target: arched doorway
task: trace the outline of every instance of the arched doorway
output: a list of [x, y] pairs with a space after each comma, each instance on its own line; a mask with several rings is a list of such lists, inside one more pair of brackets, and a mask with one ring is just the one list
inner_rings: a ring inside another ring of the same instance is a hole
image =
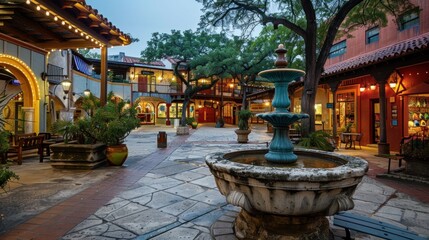
[[[9, 119], [12, 113], [14, 118], [11, 122], [13, 124], [10, 130], [13, 132], [17, 131], [26, 133], [33, 132], [39, 132], [40, 126], [40, 90], [34, 73], [26, 63], [16, 57], [4, 54], [0, 54], [0, 67], [4, 73], [6, 73], [13, 77], [15, 81], [11, 81], [4, 78], [2, 84], [0, 84], [2, 88], [2, 95], [4, 93], [6, 105], [2, 106], [2, 111], [5, 109], [9, 109]], [[21, 124], [22, 128], [15, 124]]]

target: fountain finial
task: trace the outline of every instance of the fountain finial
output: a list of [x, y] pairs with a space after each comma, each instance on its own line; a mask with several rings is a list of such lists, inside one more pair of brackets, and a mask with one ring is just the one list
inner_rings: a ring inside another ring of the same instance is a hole
[[276, 55], [277, 53], [277, 58], [275, 62], [276, 69], [277, 68], [286, 68], [288, 65], [288, 61], [287, 63], [286, 56], [287, 50], [285, 49], [283, 44], [279, 44], [278, 48], [275, 51]]

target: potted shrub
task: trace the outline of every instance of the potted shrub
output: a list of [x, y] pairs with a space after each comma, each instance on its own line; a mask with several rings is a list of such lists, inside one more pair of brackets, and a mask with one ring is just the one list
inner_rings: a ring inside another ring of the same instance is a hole
[[242, 110], [240, 110], [238, 116], [238, 128], [240, 129], [235, 130], [235, 132], [237, 135], [237, 141], [240, 143], [247, 143], [248, 141], [248, 135], [249, 135], [251, 131], [249, 128], [249, 124], [248, 122], [252, 114], [250, 110], [244, 109]]
[[[87, 123], [90, 126], [97, 126], [97, 131], [92, 131], [97, 141], [104, 143], [107, 147], [106, 153], [108, 161], [112, 165], [121, 166], [128, 156], [128, 150], [125, 144], [123, 144], [123, 140], [129, 135], [131, 131], [140, 126], [140, 122], [136, 115], [136, 110], [133, 108], [127, 107], [127, 103], [122, 100], [117, 101], [110, 101], [104, 106], [97, 110]], [[92, 132], [88, 132], [89, 135]]]
[[128, 150], [123, 143], [124, 138], [134, 129], [139, 126], [139, 119], [137, 118], [135, 109], [126, 107], [127, 103], [114, 97], [110, 92], [108, 96], [109, 102], [104, 106], [97, 108], [98, 104], [88, 104], [92, 110], [86, 110], [90, 115], [72, 122], [59, 121], [53, 124], [53, 131], [63, 135], [65, 143], [55, 144], [51, 145], [52, 152], [51, 161], [52, 166], [58, 168], [80, 168], [91, 169], [103, 164], [106, 159], [112, 165], [122, 165], [128, 154]]

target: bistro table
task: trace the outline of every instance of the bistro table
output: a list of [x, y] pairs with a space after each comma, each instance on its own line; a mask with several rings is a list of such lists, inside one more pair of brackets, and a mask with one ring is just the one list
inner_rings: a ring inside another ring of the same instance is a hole
[[342, 133], [342, 134], [344, 137], [346, 141], [345, 142], [345, 149], [351, 149], [353, 146], [353, 149], [357, 149], [355, 147], [354, 141], [355, 142], [357, 137], [361, 135], [361, 133]]

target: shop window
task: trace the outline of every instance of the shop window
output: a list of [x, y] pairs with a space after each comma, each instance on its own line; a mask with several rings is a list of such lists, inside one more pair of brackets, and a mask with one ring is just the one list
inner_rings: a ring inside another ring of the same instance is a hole
[[374, 43], [379, 41], [379, 34], [380, 30], [379, 27], [373, 27], [375, 28], [368, 29], [366, 32], [366, 44], [369, 44]]
[[167, 107], [165, 103], [162, 103], [158, 105], [158, 118], [166, 118], [166, 115]]
[[330, 59], [331, 58], [342, 55], [346, 53], [346, 40], [344, 40], [340, 42], [333, 45], [330, 50], [329, 55]]
[[408, 126], [408, 134], [412, 136], [414, 134], [428, 136], [428, 129], [427, 127], [429, 123], [429, 97], [414, 96], [410, 96], [408, 102], [409, 119]]
[[413, 10], [408, 12], [407, 12], [399, 16], [399, 20], [398, 27], [399, 25], [399, 30], [404, 30], [409, 29], [416, 26], [419, 26], [420, 19], [419, 18], [419, 11], [417, 10]]
[[337, 118], [337, 125], [340, 129], [344, 129], [348, 126], [356, 127], [355, 117], [356, 113], [355, 94], [354, 92], [346, 92], [342, 93], [338, 93], [337, 96], [336, 116]]
[[322, 124], [322, 104], [315, 104], [315, 124]]

